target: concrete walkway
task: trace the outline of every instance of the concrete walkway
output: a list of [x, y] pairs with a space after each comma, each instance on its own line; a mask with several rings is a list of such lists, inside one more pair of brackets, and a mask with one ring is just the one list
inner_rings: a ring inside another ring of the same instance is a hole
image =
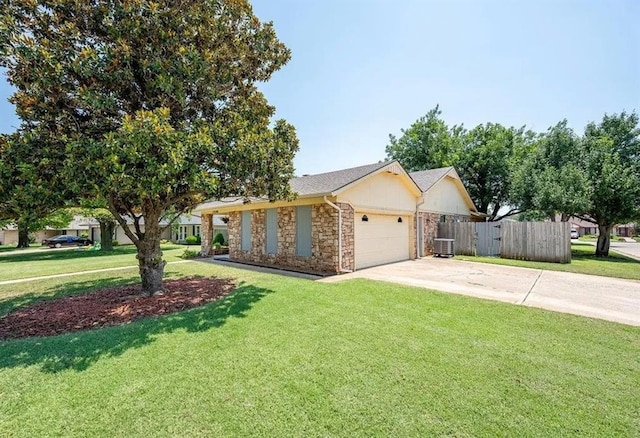
[[626, 280], [595, 276], [461, 261], [455, 259], [425, 258], [423, 259], [403, 262], [365, 269], [353, 273], [325, 278], [317, 281], [326, 282], [338, 282], [353, 278], [365, 278], [422, 287], [442, 291], [573, 314], [603, 319], [636, 326], [640, 326], [640, 281]]

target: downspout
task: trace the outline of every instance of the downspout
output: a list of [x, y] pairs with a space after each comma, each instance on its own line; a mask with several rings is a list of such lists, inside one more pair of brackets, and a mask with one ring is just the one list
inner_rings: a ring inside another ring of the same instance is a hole
[[342, 254], [343, 254], [342, 247], [343, 247], [342, 242], [342, 210], [338, 206], [327, 199], [327, 195], [323, 197], [325, 203], [337, 210], [338, 214], [338, 268], [341, 273], [347, 273], [353, 271], [343, 268], [342, 259], [343, 259]]
[[[424, 248], [421, 249], [419, 246], [420, 240], [419, 236], [423, 233], [423, 229], [419, 229], [418, 227], [419, 223], [419, 207], [425, 203], [426, 201], [424, 197], [424, 195], [421, 196], [421, 201], [417, 203], [416, 208], [416, 214], [415, 218], [416, 228], [416, 258], [421, 258], [420, 254], [424, 251]], [[423, 237], [423, 244], [424, 242], [424, 235]], [[423, 222], [423, 226], [424, 228], [424, 224]]]

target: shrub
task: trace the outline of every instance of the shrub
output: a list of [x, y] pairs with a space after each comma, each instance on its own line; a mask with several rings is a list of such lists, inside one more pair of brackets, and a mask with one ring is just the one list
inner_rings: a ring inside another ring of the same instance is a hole
[[194, 258], [199, 256], [199, 252], [195, 250], [189, 249], [185, 249], [180, 258], [185, 259], [189, 259]]
[[185, 243], [188, 245], [195, 245], [200, 243], [199, 240], [200, 240], [198, 236], [189, 235], [185, 240]]
[[213, 248], [216, 250], [219, 250], [220, 249], [222, 245], [218, 242], [214, 242], [213, 244]]
[[89, 237], [88, 233], [86, 232], [82, 232], [80, 235], [80, 237], [85, 238], [85, 239]]
[[112, 246], [118, 246], [119, 244], [118, 240], [113, 240], [112, 242]]
[[220, 245], [224, 245], [224, 235], [221, 233], [217, 233], [213, 241], [213, 244], [219, 243]]

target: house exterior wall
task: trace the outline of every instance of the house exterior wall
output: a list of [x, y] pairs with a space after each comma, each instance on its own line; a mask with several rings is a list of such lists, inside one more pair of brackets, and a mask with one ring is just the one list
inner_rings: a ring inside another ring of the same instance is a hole
[[455, 181], [451, 178], [444, 178], [427, 191], [424, 196], [424, 202], [419, 209], [422, 211], [438, 213], [449, 215], [453, 215], [470, 216], [471, 212]]
[[338, 197], [338, 202], [347, 202], [355, 206], [360, 210], [365, 210], [369, 209], [379, 211], [385, 210], [394, 211], [415, 211], [416, 202], [418, 197], [411, 192], [400, 177], [390, 173], [384, 172], [371, 177], [364, 183], [358, 184], [342, 193]]
[[[4, 245], [17, 245], [19, 239], [18, 236], [18, 229], [14, 230], [6, 230], [0, 231], [0, 243]], [[41, 243], [44, 239], [53, 237], [59, 234], [63, 234], [61, 230], [39, 230], [41, 231], [30, 232], [29, 235], [34, 238], [34, 243]], [[67, 234], [76, 235], [76, 230], [69, 230]], [[81, 232], [87, 230], [79, 230], [77, 235]]]
[[355, 212], [351, 205], [347, 203], [337, 203], [336, 205], [340, 208], [342, 217], [342, 269], [351, 271], [355, 270]]
[[[437, 238], [438, 230], [438, 223], [443, 222], [453, 222], [457, 220], [464, 222], [470, 221], [468, 217], [462, 217], [455, 215], [444, 215], [439, 213], [429, 212], [423, 212], [419, 212], [417, 217], [421, 217], [423, 220], [422, 228], [423, 238], [423, 256], [434, 255], [434, 239]], [[417, 228], [418, 221], [416, 220], [414, 226]]]
[[266, 254], [266, 216], [265, 209], [259, 209], [251, 210], [251, 248], [248, 252], [241, 249], [241, 213], [237, 211], [229, 213], [228, 229], [229, 237], [229, 253], [230, 259], [246, 263], [277, 267], [301, 271], [326, 274], [339, 272], [338, 259], [338, 211], [327, 204], [313, 204], [311, 209], [312, 217], [311, 224], [312, 228], [311, 239], [312, 253], [310, 257], [301, 257], [296, 254], [296, 207], [283, 207], [277, 208], [277, 254]]
[[[127, 236], [123, 228], [118, 224], [115, 231], [114, 240], [118, 242], [119, 245], [128, 245], [133, 244], [132, 240]], [[161, 239], [168, 240], [170, 239], [171, 233], [170, 227], [165, 227], [161, 233]], [[135, 234], [135, 229], [134, 225], [129, 225], [129, 229]], [[140, 228], [143, 233], [144, 231], [144, 225], [141, 225]], [[97, 235], [99, 240], [100, 233], [98, 228]]]

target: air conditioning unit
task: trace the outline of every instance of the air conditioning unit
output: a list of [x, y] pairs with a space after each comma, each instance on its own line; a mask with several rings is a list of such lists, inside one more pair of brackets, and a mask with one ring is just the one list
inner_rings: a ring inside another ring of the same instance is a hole
[[454, 239], [450, 239], [436, 238], [434, 241], [434, 254], [437, 256], [441, 256], [454, 257]]

